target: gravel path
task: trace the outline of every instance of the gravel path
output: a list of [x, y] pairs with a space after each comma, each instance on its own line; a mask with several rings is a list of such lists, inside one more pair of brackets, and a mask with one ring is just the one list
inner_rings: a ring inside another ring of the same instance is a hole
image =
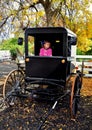
[[14, 62], [9, 63], [11, 62], [1, 62], [0, 65], [0, 78], [2, 78], [7, 75], [10, 71], [18, 67], [17, 66]]

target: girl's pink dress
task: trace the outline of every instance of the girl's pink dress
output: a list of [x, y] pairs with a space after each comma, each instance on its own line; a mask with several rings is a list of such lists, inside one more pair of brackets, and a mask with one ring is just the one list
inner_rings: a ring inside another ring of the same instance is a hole
[[47, 49], [41, 48], [40, 51], [39, 55], [42, 56], [52, 56], [52, 49], [51, 48]]

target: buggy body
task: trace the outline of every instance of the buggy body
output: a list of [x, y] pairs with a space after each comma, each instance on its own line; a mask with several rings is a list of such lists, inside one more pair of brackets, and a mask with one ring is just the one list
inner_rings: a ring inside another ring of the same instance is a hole
[[[69, 95], [69, 105], [71, 113], [71, 117], [75, 116], [77, 112], [80, 94], [80, 91], [82, 83], [82, 77], [81, 72], [76, 72], [74, 75], [73, 70], [75, 67], [72, 63], [73, 58], [71, 56], [71, 46], [75, 46], [77, 42], [77, 35], [68, 29], [63, 27], [41, 27], [39, 28], [27, 28], [25, 31], [24, 45], [25, 51], [24, 59], [25, 63], [23, 67], [19, 62], [18, 65], [18, 69], [14, 70], [8, 74], [8, 75], [5, 81], [3, 89], [3, 95], [5, 102], [6, 102], [10, 105], [14, 102], [16, 98], [14, 97], [30, 97], [36, 99], [45, 100], [56, 101], [52, 109], [54, 109], [57, 103], [60, 99], [66, 97], [64, 96]], [[52, 52], [52, 56], [39, 56], [39, 52], [41, 47], [42, 47], [42, 43], [44, 40], [49, 41], [51, 44]], [[19, 46], [23, 44], [23, 38], [19, 37], [18, 42]], [[73, 81], [70, 80], [73, 75]]]
[[[71, 45], [76, 45], [77, 38], [75, 34], [67, 29], [60, 27], [52, 28], [54, 27], [49, 27], [47, 28], [28, 28], [25, 32], [25, 67], [26, 81], [29, 81], [31, 84], [31, 82], [35, 84], [35, 83], [48, 84], [65, 86], [67, 78], [68, 78], [71, 73]], [[51, 44], [52, 52], [52, 56], [39, 56], [39, 51], [42, 45], [41, 46], [41, 41], [44, 41], [42, 40], [46, 40], [50, 42]], [[32, 55], [30, 55], [29, 50], [30, 52], [28, 45], [28, 40], [30, 36], [33, 37], [34, 41], [33, 46], [34, 54]]]

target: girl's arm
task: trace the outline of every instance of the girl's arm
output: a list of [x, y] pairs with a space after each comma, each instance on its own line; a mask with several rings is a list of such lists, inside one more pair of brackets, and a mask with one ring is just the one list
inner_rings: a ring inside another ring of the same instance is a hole
[[40, 51], [39, 56], [43, 56], [43, 49], [41, 47]]
[[52, 49], [50, 49], [49, 52], [49, 56], [52, 56]]

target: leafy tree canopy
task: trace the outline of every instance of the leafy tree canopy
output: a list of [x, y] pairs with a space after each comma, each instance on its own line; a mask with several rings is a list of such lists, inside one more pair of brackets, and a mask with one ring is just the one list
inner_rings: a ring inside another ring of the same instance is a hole
[[1, 0], [0, 3], [0, 29], [1, 35], [2, 37], [6, 36], [5, 37], [11, 32], [15, 34], [15, 36], [19, 36], [19, 34], [23, 33], [25, 29], [25, 28], [29, 27], [48, 26], [62, 26], [70, 28], [73, 31], [77, 34], [78, 38], [78, 48], [83, 51], [88, 51], [91, 49], [92, 43], [92, 22], [91, 24], [92, 18], [92, 13], [89, 9], [91, 3], [92, 5], [92, 0], [69, 0]]

